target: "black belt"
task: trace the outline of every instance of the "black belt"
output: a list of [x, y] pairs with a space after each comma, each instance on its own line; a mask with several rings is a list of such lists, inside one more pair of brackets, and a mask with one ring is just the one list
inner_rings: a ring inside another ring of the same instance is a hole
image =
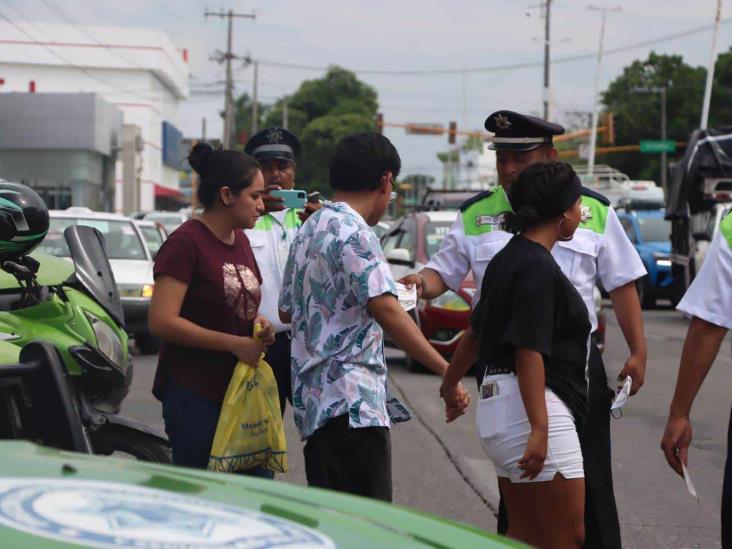
[[494, 365], [486, 365], [484, 371], [484, 376], [500, 375], [505, 374], [514, 374], [515, 372], [514, 370], [506, 367], [501, 367]]

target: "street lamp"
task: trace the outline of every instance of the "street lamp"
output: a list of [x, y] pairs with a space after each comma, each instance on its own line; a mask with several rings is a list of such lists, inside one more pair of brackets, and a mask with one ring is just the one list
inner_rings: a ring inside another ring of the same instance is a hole
[[[666, 95], [667, 90], [666, 86], [662, 86], [658, 87], [634, 87], [631, 91], [635, 93], [654, 94], [660, 94], [661, 104], [661, 139], [666, 140]], [[667, 154], [664, 149], [661, 154], [661, 185], [665, 193], [667, 189]]]

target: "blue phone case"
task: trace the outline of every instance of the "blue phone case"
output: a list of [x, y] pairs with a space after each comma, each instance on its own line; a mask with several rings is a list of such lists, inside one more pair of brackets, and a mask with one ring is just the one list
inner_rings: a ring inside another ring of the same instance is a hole
[[291, 190], [272, 190], [269, 194], [274, 197], [280, 197], [283, 201], [283, 205], [287, 208], [292, 208], [299, 209], [304, 208], [307, 199], [307, 195], [306, 191], [293, 189]]

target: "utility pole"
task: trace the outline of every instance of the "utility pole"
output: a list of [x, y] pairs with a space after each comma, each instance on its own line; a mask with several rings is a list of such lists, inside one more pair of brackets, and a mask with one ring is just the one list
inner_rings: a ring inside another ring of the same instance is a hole
[[600, 11], [602, 14], [600, 38], [599, 43], [593, 99], [592, 124], [590, 139], [590, 147], [588, 160], [587, 173], [588, 177], [592, 177], [594, 173], [597, 137], [598, 117], [598, 103], [599, 85], [601, 74], [605, 27], [607, 12], [617, 12], [621, 10], [620, 6], [613, 8], [599, 7], [591, 5], [587, 8], [592, 11]]
[[253, 64], [253, 82], [252, 115], [251, 134], [253, 135], [257, 133], [258, 129], [258, 62], [255, 61]]
[[211, 17], [228, 18], [227, 43], [227, 49], [226, 53], [218, 52], [214, 57], [217, 61], [226, 63], [225, 105], [223, 143], [223, 148], [230, 148], [234, 124], [233, 95], [233, 81], [231, 65], [231, 60], [238, 57], [232, 53], [233, 18], [237, 18], [256, 19], [255, 13], [244, 14], [236, 13], [231, 9], [226, 12], [209, 12], [207, 9], [204, 14], [206, 18]]
[[286, 95], [283, 99], [282, 112], [282, 127], [285, 129], [289, 129], [288, 126], [288, 99]]
[[549, 121], [550, 99], [550, 12], [552, 0], [545, 0], [545, 26], [544, 49], [544, 87], [543, 91], [544, 113], [544, 119]]
[[[661, 101], [660, 107], [661, 113], [661, 139], [665, 141], [667, 138], [667, 123], [666, 108], [667, 86], [662, 86], [658, 87], [635, 87], [631, 90], [636, 93], [659, 94]], [[661, 154], [661, 186], [666, 192], [667, 184], [667, 174], [668, 170], [667, 165], [667, 154], [664, 150]]]
[[722, 0], [717, 0], [717, 5], [714, 28], [711, 46], [711, 51], [709, 63], [707, 69], [707, 74], [701, 119], [700, 125], [700, 129], [706, 129], [708, 124], [708, 120], [713, 83], [716, 61], [716, 44], [721, 16]]

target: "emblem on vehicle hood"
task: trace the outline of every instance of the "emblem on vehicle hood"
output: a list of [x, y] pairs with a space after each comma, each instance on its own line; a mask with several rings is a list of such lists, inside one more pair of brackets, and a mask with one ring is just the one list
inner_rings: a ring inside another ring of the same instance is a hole
[[0, 478], [0, 525], [57, 541], [95, 547], [107, 547], [114, 545], [136, 547], [278, 547], [335, 548], [335, 543], [328, 537], [314, 530], [287, 520], [242, 508], [155, 489], [108, 482], [43, 478]]

